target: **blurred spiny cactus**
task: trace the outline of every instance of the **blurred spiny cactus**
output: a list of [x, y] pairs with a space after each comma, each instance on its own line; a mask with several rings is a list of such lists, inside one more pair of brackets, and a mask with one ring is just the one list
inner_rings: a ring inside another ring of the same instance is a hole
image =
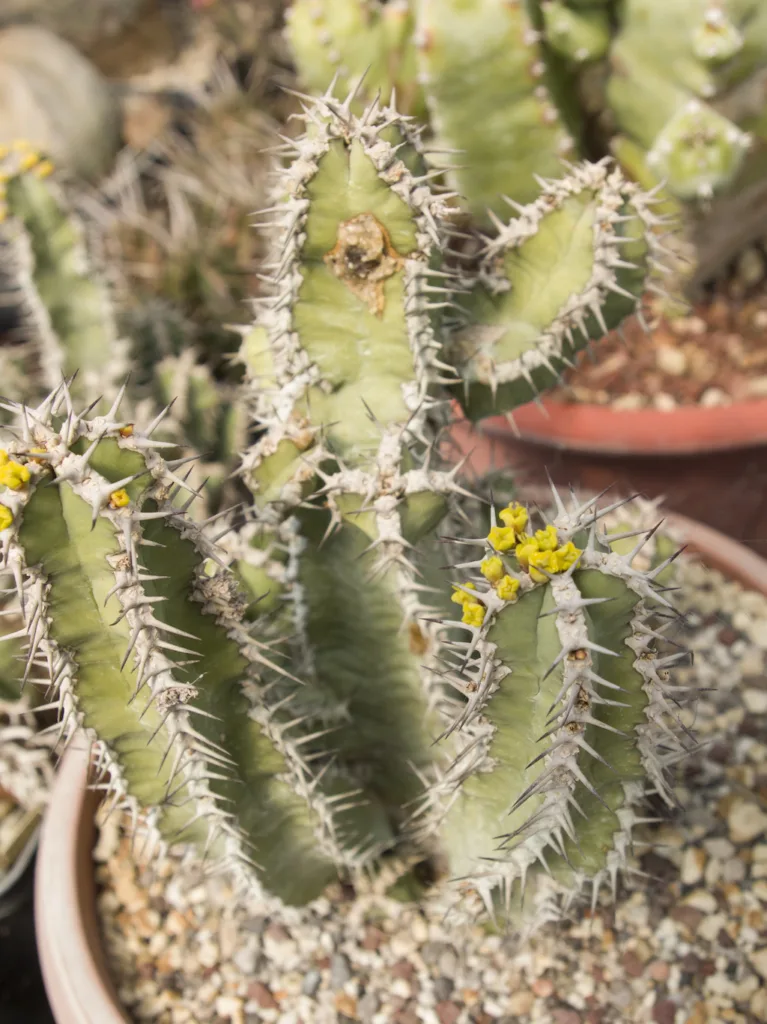
[[[409, 111], [423, 118], [423, 95], [435, 153], [432, 164], [446, 169], [449, 185], [461, 193], [475, 219], [487, 221], [487, 210], [503, 215], [503, 195], [528, 203], [537, 195], [536, 177], [566, 177], [563, 159], [596, 159], [612, 152], [628, 175], [648, 189], [662, 183], [669, 211], [681, 212], [698, 247], [702, 274], [723, 269], [739, 249], [765, 232], [752, 213], [767, 162], [767, 124], [764, 120], [761, 83], [767, 68], [767, 10], [761, 0], [680, 0], [672, 10], [661, 0], [406, 0], [396, 4], [365, 0], [293, 0], [287, 19], [287, 33], [302, 80], [315, 91], [332, 87], [338, 97], [370, 66], [364, 94], [404, 97]], [[747, 213], [723, 202], [753, 188]], [[399, 33], [384, 31], [396, 14]], [[376, 59], [365, 56], [375, 45]]]
[[[551, 383], [567, 355], [635, 310], [658, 259], [651, 199], [606, 162], [577, 167], [496, 228], [475, 253], [464, 249], [466, 216], [451, 193], [435, 189], [413, 121], [376, 102], [356, 116], [353, 92], [341, 103], [329, 94], [304, 104], [305, 135], [285, 143], [267, 211], [269, 285], [241, 347], [246, 376], [237, 403], [252, 414], [255, 442], [240, 457], [239, 478], [254, 492], [251, 506], [195, 523], [191, 510], [196, 493], [185, 458], [164, 459], [175, 443], [160, 436], [167, 409], [145, 430], [120, 415], [121, 394], [102, 416], [81, 410], [64, 381], [36, 408], [3, 403], [15, 417], [15, 437], [0, 457], [0, 568], [15, 581], [30, 667], [48, 673], [64, 736], [83, 726], [96, 739], [106, 787], [157, 842], [184, 840], [205, 857], [291, 904], [313, 899], [338, 874], [350, 878], [393, 861], [402, 871], [428, 858], [443, 880], [461, 878], [458, 907], [535, 925], [624, 865], [640, 795], [653, 788], [667, 796], [666, 767], [677, 756], [676, 721], [664, 669], [671, 661], [655, 651], [671, 609], [659, 580], [664, 563], [644, 572], [600, 530], [595, 502], [556, 510], [535, 529], [525, 508], [511, 501], [478, 534], [478, 503], [441, 450], [456, 399], [475, 417], [511, 410]], [[188, 409], [205, 390], [189, 371]]]
[[[203, 359], [183, 312], [169, 300], [144, 302], [138, 310], [115, 282], [116, 266], [105, 257], [105, 234], [94, 217], [81, 216], [56, 178], [53, 164], [22, 140], [0, 152], [0, 278], [4, 310], [2, 362], [5, 395], [35, 405], [64, 377], [69, 378], [73, 401], [110, 404], [125, 379], [131, 381], [127, 400], [136, 413], [151, 419], [176, 396], [172, 414], [165, 417], [160, 436], [202, 459], [195, 472], [198, 483], [208, 478], [211, 507], [215, 509], [223, 486], [245, 441], [245, 416], [231, 399], [238, 372], [230, 371], [230, 381], [219, 382]], [[236, 347], [238, 335], [232, 328], [218, 330], [231, 336]]]

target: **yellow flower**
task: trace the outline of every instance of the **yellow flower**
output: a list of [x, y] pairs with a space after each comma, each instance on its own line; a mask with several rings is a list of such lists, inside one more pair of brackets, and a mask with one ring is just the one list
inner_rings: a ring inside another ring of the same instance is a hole
[[0, 531], [7, 529], [12, 524], [14, 520], [13, 514], [7, 506], [0, 504]]
[[118, 489], [110, 495], [110, 506], [114, 508], [121, 508], [127, 506], [130, 502], [130, 497], [128, 493], [125, 489]]
[[35, 169], [35, 173], [37, 177], [42, 179], [51, 175], [54, 170], [54, 165], [49, 159], [42, 159]]
[[521, 534], [519, 541], [515, 548], [515, 554], [522, 568], [527, 569], [531, 555], [539, 552], [539, 547], [536, 539], [525, 534]]
[[514, 578], [509, 575], [505, 575], [499, 582], [496, 591], [499, 597], [505, 601], [511, 601], [516, 599], [520, 585], [520, 581]]
[[504, 552], [509, 550], [515, 545], [516, 541], [515, 531], [513, 527], [503, 527], [493, 526], [490, 530], [487, 539], [493, 549], [500, 552]]
[[[473, 601], [472, 596], [466, 593], [461, 589], [454, 585], [454, 592], [451, 597], [452, 602], [460, 605], [464, 605], [468, 602]], [[476, 590], [476, 586], [472, 582], [463, 583], [463, 587], [470, 590]]]
[[8, 460], [6, 452], [6, 457], [0, 466], [0, 485], [3, 485], [13, 490], [19, 490], [30, 480], [30, 473], [26, 466], [11, 460]]
[[568, 541], [566, 544], [558, 548], [554, 553], [556, 565], [556, 571], [561, 572], [565, 571], [571, 567], [577, 560], [581, 553], [581, 549], [576, 548], [572, 541]]
[[555, 553], [549, 550], [544, 551], [536, 551], [531, 553], [529, 559], [529, 569], [531, 578], [537, 582], [542, 582], [548, 578], [544, 573], [537, 571], [536, 567], [542, 568], [549, 573], [553, 573], [557, 571], [555, 564]]
[[31, 170], [38, 163], [39, 159], [38, 155], [33, 152], [29, 152], [20, 158], [19, 163], [19, 170], [23, 172]]
[[496, 556], [483, 559], [480, 566], [480, 570], [483, 576], [492, 583], [497, 583], [504, 574], [504, 567], [501, 559]]
[[467, 602], [464, 607], [462, 618], [462, 622], [471, 626], [478, 627], [482, 625], [485, 615], [486, 610], [484, 606], [476, 602]]
[[538, 545], [539, 550], [543, 551], [556, 549], [558, 544], [557, 531], [555, 527], [550, 524], [543, 530], [539, 530], [535, 531], [535, 539]]
[[501, 510], [498, 515], [499, 518], [506, 527], [513, 528], [517, 534], [521, 534], [528, 521], [528, 514], [527, 509], [522, 506], [517, 502], [513, 502], [506, 508]]

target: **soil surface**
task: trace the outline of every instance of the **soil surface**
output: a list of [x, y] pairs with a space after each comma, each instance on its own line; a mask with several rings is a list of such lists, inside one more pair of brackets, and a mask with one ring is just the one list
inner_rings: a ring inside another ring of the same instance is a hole
[[560, 401], [610, 405], [615, 409], [628, 410], [653, 407], [663, 410], [692, 405], [715, 406], [750, 400], [767, 398], [767, 287], [746, 299], [722, 293], [709, 301], [698, 303], [688, 316], [670, 320], [651, 310], [649, 334], [635, 318], [627, 323], [622, 336], [613, 332], [577, 357], [575, 369], [567, 371], [564, 385], [549, 393], [550, 397]]

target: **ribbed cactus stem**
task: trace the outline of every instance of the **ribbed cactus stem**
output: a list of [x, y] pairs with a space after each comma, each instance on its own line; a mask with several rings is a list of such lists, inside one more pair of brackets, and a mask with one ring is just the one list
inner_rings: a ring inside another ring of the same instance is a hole
[[439, 164], [447, 167], [450, 184], [463, 196], [474, 219], [486, 225], [488, 209], [502, 215], [504, 194], [523, 202], [530, 202], [538, 192], [535, 174], [553, 178], [563, 172], [562, 159], [573, 155], [579, 130], [577, 110], [566, 99], [566, 75], [548, 60], [541, 47], [541, 27], [531, 15], [529, 4], [487, 0], [468, 4], [458, 0], [421, 0], [417, 5], [417, 42], [421, 76], [436, 147], [449, 151]]
[[102, 395], [112, 398], [127, 372], [126, 347], [118, 338], [105, 270], [99, 267], [94, 241], [89, 238], [86, 225], [70, 207], [63, 193], [51, 177], [54, 165], [22, 140], [9, 147], [0, 147], [0, 267], [8, 300], [14, 304], [20, 318], [21, 350], [30, 379], [20, 383], [19, 398], [37, 402], [65, 376], [78, 375], [71, 388], [79, 400], [91, 401]]
[[652, 199], [608, 160], [573, 167], [565, 178], [541, 182], [541, 197], [525, 207], [507, 200], [517, 215], [506, 224], [498, 220], [496, 237], [487, 240], [473, 292], [462, 301], [466, 316], [457, 321], [448, 343], [448, 355], [463, 379], [456, 392], [472, 419], [512, 409], [554, 384], [574, 353], [618, 325], [640, 306], [649, 272], [663, 272], [662, 246], [655, 233], [664, 220], [652, 211]]
[[89, 420], [74, 411], [67, 385], [63, 385], [36, 409], [8, 408], [19, 414], [20, 441], [9, 449], [0, 468], [2, 566], [16, 581], [27, 640], [29, 665], [46, 667], [60, 712], [62, 736], [81, 726], [99, 743], [99, 763], [107, 771], [109, 792], [116, 802], [140, 813], [155, 840], [192, 842], [204, 856], [292, 903], [317, 895], [338, 870], [360, 871], [370, 856], [371, 815], [347, 800], [353, 783], [331, 767], [326, 750], [311, 752], [282, 691], [280, 701], [272, 700], [258, 673], [267, 672], [294, 689], [301, 688], [242, 623], [247, 601], [213, 545], [179, 506], [178, 496], [187, 486], [173, 463], [166, 463], [159, 453], [164, 445], [117, 419], [117, 405], [107, 415]]
[[[650, 784], [668, 798], [667, 769], [684, 746], [679, 737], [678, 711], [666, 669], [686, 654], [659, 655], [655, 650], [673, 611], [656, 578], [677, 555], [645, 572], [631, 564], [654, 530], [640, 536], [630, 551], [618, 554], [597, 528], [597, 521], [611, 509], [596, 511], [594, 500], [567, 509], [557, 494], [558, 509], [541, 530], [530, 530], [528, 511], [515, 503], [493, 515], [481, 558], [461, 566], [473, 574], [452, 598], [462, 607], [463, 638], [453, 642], [449, 680], [465, 700], [446, 731], [462, 738], [463, 748], [421, 806], [426, 832], [438, 827], [452, 874], [480, 898], [491, 916], [501, 909], [519, 914], [526, 886], [532, 885], [537, 922], [556, 908], [547, 895], [557, 891], [570, 900], [591, 882], [594, 894], [625, 865], [638, 800]], [[537, 888], [540, 873], [552, 878]]]

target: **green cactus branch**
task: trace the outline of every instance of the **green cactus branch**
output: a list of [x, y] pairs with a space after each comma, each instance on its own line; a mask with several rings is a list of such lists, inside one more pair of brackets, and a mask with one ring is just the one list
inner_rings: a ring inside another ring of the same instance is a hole
[[[419, 126], [390, 103], [365, 104], [361, 86], [339, 101], [332, 92], [303, 101], [304, 135], [283, 141], [267, 218], [269, 294], [257, 300], [255, 324], [241, 333], [245, 383], [225, 394], [179, 331], [140, 382], [165, 403], [172, 388], [181, 396], [140, 431], [126, 384], [103, 416], [81, 411], [69, 378], [39, 402], [4, 401], [14, 436], [0, 457], [0, 572], [13, 579], [21, 624], [7, 639], [26, 645], [28, 673], [49, 688], [63, 738], [82, 728], [93, 738], [113, 805], [130, 809], [151, 843], [187, 842], [197, 855], [271, 896], [299, 905], [319, 896], [331, 879], [429, 858], [439, 867], [463, 913], [510, 911], [517, 922], [543, 923], [592, 882], [596, 890], [623, 866], [640, 797], [650, 786], [666, 793], [666, 768], [679, 751], [666, 656], [655, 651], [669, 615], [664, 562], [644, 572], [632, 567], [636, 551], [602, 534], [594, 502], [567, 510], [555, 492], [555, 515], [528, 532], [528, 510], [510, 502], [477, 542], [478, 500], [443, 454], [445, 435], [457, 398], [471, 418], [512, 410], [553, 383], [569, 355], [634, 312], [665, 254], [657, 235], [665, 223], [648, 196], [607, 159], [538, 181], [539, 197], [524, 205], [502, 197], [503, 159], [481, 185], [515, 214], [508, 222], [491, 211], [481, 237], [440, 172], [428, 169]], [[198, 521], [195, 461], [176, 453], [178, 444], [211, 450], [216, 461], [240, 454], [237, 480], [253, 494], [244, 507]], [[517, 31], [541, 33], [542, 19], [562, 12], [511, 7], [503, 14]], [[313, 9], [329, 22], [343, 11], [298, 7], [290, 30], [307, 42]], [[570, 5], [572, 31], [597, 22], [589, 5]], [[456, 2], [434, 31], [460, 23], [468, 10]], [[374, 8], [365, 31], [385, 33], [384, 11]], [[252, 445], [232, 423], [248, 414]]]

